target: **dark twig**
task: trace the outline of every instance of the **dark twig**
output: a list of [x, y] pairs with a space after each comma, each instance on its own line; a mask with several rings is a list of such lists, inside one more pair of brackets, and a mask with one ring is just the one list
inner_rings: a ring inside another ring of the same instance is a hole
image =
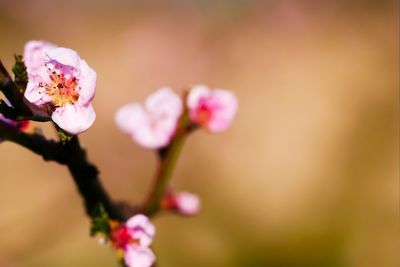
[[38, 134], [28, 134], [20, 131], [14, 127], [0, 121], [0, 138], [6, 140], [16, 143], [43, 157], [47, 161], [54, 161], [67, 166], [82, 197], [84, 201], [86, 213], [91, 217], [93, 209], [101, 203], [111, 218], [124, 222], [131, 211], [126, 203], [117, 203], [113, 202], [103, 187], [99, 179], [99, 172], [95, 166], [88, 161], [85, 150], [80, 145], [78, 137], [74, 137], [64, 145], [60, 142], [49, 140]]

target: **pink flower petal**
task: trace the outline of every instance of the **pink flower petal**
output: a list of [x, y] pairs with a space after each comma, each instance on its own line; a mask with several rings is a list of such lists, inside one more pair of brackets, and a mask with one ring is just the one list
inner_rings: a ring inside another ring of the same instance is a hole
[[192, 89], [191, 89], [187, 99], [187, 105], [190, 110], [196, 109], [200, 100], [203, 98], [208, 97], [210, 93], [210, 89], [207, 86], [203, 85], [195, 85], [197, 86], [193, 86]]
[[81, 88], [79, 91], [80, 96], [79, 98], [79, 102], [84, 105], [91, 102], [93, 99], [95, 95], [96, 83], [97, 76], [95, 71], [91, 68], [90, 67], [85, 60], [81, 60], [80, 69], [81, 70], [79, 80], [79, 84]]
[[58, 47], [58, 48], [51, 49], [46, 52], [47, 55], [50, 60], [53, 60], [63, 65], [74, 67], [76, 69], [80, 69], [81, 59], [78, 53], [75, 51], [71, 49], [62, 47]]
[[181, 99], [171, 88], [167, 87], [162, 87], [152, 94], [146, 99], [145, 106], [147, 111], [152, 114], [157, 114], [162, 117], [162, 116], [167, 117], [171, 117], [175, 118], [180, 116], [183, 108]]
[[45, 56], [47, 51], [56, 47], [55, 45], [44, 41], [39, 41], [33, 40], [26, 43], [24, 49], [24, 62], [27, 68], [27, 73], [31, 74], [38, 70], [40, 67], [44, 65]]
[[149, 119], [147, 114], [143, 108], [140, 104], [129, 104], [120, 108], [117, 112], [115, 116], [115, 120], [118, 127], [125, 133], [133, 135], [134, 131], [139, 127], [142, 125], [144, 125], [148, 124]]
[[143, 247], [138, 245], [133, 244], [128, 246], [125, 252], [124, 257], [125, 263], [130, 267], [151, 267], [155, 261], [155, 256], [151, 249], [147, 247]]
[[95, 119], [96, 115], [92, 106], [93, 105], [89, 105], [88, 107], [76, 105], [67, 104], [66, 106], [57, 108], [53, 113], [51, 118], [59, 127], [68, 133], [74, 135], [81, 133], [87, 130], [93, 123]]
[[214, 111], [214, 115], [212, 119], [209, 124], [209, 130], [212, 132], [221, 132], [226, 130], [230, 125], [236, 114], [238, 105], [236, 96], [232, 92], [225, 90], [219, 89], [215, 89], [212, 93], [211, 97], [219, 104], [219, 107]]

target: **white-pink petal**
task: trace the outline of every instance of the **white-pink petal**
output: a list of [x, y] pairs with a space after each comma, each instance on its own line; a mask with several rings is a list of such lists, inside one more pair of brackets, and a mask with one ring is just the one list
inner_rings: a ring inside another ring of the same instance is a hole
[[162, 87], [152, 94], [146, 99], [145, 106], [147, 111], [152, 114], [157, 115], [161, 117], [170, 117], [175, 118], [180, 116], [183, 108], [181, 99], [171, 88], [167, 87]]
[[68, 133], [74, 135], [81, 133], [87, 130], [93, 123], [95, 121], [96, 115], [92, 106], [92, 105], [86, 106], [88, 107], [68, 104], [63, 107], [59, 107], [53, 112], [51, 117], [54, 122], [62, 129]]
[[194, 86], [193, 86], [189, 93], [187, 100], [187, 105], [189, 109], [189, 110], [193, 110], [197, 108], [200, 100], [209, 96], [210, 92], [210, 88], [204, 85], [196, 85]]
[[27, 66], [27, 71], [30, 75], [37, 71], [40, 67], [44, 65], [45, 55], [46, 57], [46, 52], [51, 49], [56, 48], [56, 45], [43, 41], [35, 40], [33, 40], [26, 43], [24, 49], [24, 53], [23, 57], [26, 68]]
[[132, 244], [128, 246], [126, 250], [125, 249], [124, 259], [127, 266], [132, 267], [151, 267], [155, 261], [155, 256], [151, 249], [147, 247], [143, 247], [138, 245]]
[[63, 65], [70, 66], [76, 69], [80, 69], [81, 58], [77, 52], [71, 49], [62, 47], [56, 47], [58, 48], [51, 49], [46, 52], [47, 57], [51, 60], [53, 60]]
[[79, 91], [80, 96], [78, 100], [80, 104], [85, 105], [86, 105], [92, 101], [95, 95], [96, 83], [97, 75], [95, 71], [89, 66], [85, 60], [81, 60], [80, 65], [79, 87], [81, 88]]
[[147, 124], [148, 124], [148, 119], [149, 119], [147, 114], [141, 105], [136, 103], [134, 104], [129, 104], [121, 107], [117, 112], [115, 116], [115, 120], [118, 127], [125, 133], [129, 134], [133, 134], [135, 130], [136, 129], [142, 125]]
[[214, 101], [218, 103], [218, 108], [214, 111], [213, 116], [209, 124], [209, 130], [212, 132], [221, 132], [226, 130], [230, 125], [236, 114], [238, 105], [237, 99], [235, 95], [231, 92], [226, 90], [221, 89], [217, 89], [212, 92], [211, 97]]

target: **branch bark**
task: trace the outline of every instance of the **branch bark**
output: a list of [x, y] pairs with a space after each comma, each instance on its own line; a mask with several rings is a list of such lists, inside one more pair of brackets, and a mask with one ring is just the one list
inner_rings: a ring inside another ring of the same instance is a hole
[[60, 164], [67, 166], [71, 174], [80, 194], [83, 199], [87, 215], [91, 216], [94, 208], [101, 203], [111, 218], [120, 221], [125, 221], [132, 211], [128, 204], [114, 202], [107, 193], [99, 179], [99, 172], [96, 166], [87, 159], [86, 152], [81, 146], [77, 135], [64, 145], [60, 142], [49, 140], [38, 134], [28, 134], [20, 131], [4, 122], [0, 121], [0, 138], [6, 140], [13, 142], [22, 146], [41, 156], [47, 161], [54, 161]]

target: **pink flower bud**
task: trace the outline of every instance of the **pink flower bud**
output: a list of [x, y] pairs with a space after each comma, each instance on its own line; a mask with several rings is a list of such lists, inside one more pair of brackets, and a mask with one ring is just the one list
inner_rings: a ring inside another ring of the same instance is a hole
[[46, 52], [50, 49], [56, 48], [56, 46], [55, 45], [44, 41], [39, 41], [33, 40], [26, 43], [24, 49], [24, 55], [23, 57], [27, 70], [28, 73], [31, 74], [35, 72], [43, 66], [46, 54]]
[[88, 129], [93, 123], [95, 119], [95, 113], [91, 103], [95, 95], [96, 79], [96, 72], [90, 68], [86, 61], [81, 59], [76, 51], [66, 48], [59, 47], [55, 48], [50, 48], [46, 50], [43, 64], [33, 73], [29, 74], [29, 79], [25, 93], [25, 98], [32, 103], [41, 106], [46, 105], [52, 112], [51, 119], [62, 129], [72, 135], [80, 133]]
[[117, 126], [124, 132], [131, 135], [132, 139], [142, 146], [151, 149], [157, 149], [168, 145], [175, 131], [179, 117], [182, 113], [182, 102], [179, 96], [176, 94], [168, 87], [163, 87], [148, 97], [144, 106], [135, 103], [124, 106], [117, 111], [115, 119]]
[[151, 267], [155, 261], [155, 256], [151, 249], [147, 247], [140, 246], [135, 244], [130, 244], [127, 248], [124, 255], [124, 259], [127, 266], [132, 267]]
[[211, 132], [221, 132], [227, 129], [230, 125], [236, 113], [238, 104], [236, 96], [230, 91], [220, 89], [210, 90], [207, 86], [201, 85], [197, 85], [190, 90], [187, 101], [187, 105], [190, 113], [190, 119], [195, 123], [205, 128]]
[[187, 192], [179, 192], [175, 197], [175, 205], [179, 212], [185, 215], [195, 215], [199, 212], [200, 208], [200, 200], [198, 196], [194, 194]]
[[174, 210], [184, 215], [190, 216], [195, 215], [199, 212], [200, 208], [200, 200], [198, 196], [194, 194], [185, 191], [175, 194], [171, 191], [168, 191], [164, 197], [161, 202], [161, 206], [165, 209]]

